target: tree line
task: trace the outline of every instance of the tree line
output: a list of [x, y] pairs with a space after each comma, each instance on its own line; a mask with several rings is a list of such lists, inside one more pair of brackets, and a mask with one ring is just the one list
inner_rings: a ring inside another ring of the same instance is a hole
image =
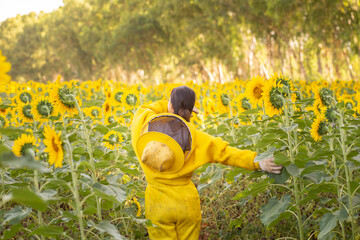
[[266, 76], [278, 71], [294, 78], [307, 80], [318, 79], [359, 79], [360, 71], [360, 29], [359, 10], [360, 4], [358, 0], [185, 0], [64, 0], [64, 6], [50, 13], [30, 14], [7, 19], [0, 24], [0, 48], [12, 66], [10, 74], [14, 80], [22, 82], [30, 80], [46, 82], [53, 80], [60, 74], [67, 80], [76, 79], [88, 80], [102, 78], [111, 79], [131, 83], [144, 82], [151, 83], [195, 80], [200, 83], [205, 81], [222, 82], [230, 81], [237, 78], [246, 79], [258, 74]]

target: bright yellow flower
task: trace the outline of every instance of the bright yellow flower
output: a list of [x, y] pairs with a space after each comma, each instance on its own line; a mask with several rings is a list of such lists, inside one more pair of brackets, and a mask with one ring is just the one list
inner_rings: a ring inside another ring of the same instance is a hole
[[111, 130], [103, 137], [104, 139], [104, 143], [105, 147], [106, 147], [112, 150], [117, 149], [120, 147], [122, 142], [123, 142], [123, 138], [121, 134], [122, 133], [116, 132], [118, 131]]
[[65, 86], [61, 87], [57, 85], [55, 85], [51, 91], [50, 94], [50, 98], [52, 101], [57, 112], [59, 112], [63, 116], [66, 112], [67, 113], [71, 116], [73, 116], [78, 113], [78, 111], [75, 105], [75, 101], [77, 101], [80, 107], [81, 103], [81, 102], [79, 98], [74, 95], [70, 89]]
[[53, 104], [49, 99], [49, 97], [41, 96], [39, 96], [39, 97], [35, 99], [33, 105], [32, 103], [31, 113], [32, 113], [35, 120], [40, 122], [43, 123], [48, 121], [49, 119], [49, 117], [58, 115], [58, 114]]
[[36, 138], [32, 135], [28, 134], [24, 133], [26, 134], [22, 134], [18, 139], [14, 141], [14, 145], [12, 149], [13, 153], [18, 157], [25, 156], [26, 153], [27, 155], [27, 150], [31, 149], [35, 151], [35, 147], [37, 146], [35, 139]]
[[61, 134], [60, 132], [56, 133], [54, 129], [50, 128], [49, 126], [45, 126], [44, 129], [44, 134], [45, 138], [44, 140], [44, 144], [47, 148], [43, 151], [48, 153], [49, 155], [49, 160], [50, 165], [54, 164], [56, 168], [57, 167], [62, 167], [63, 155], [64, 155], [62, 146], [62, 142], [60, 138]]
[[264, 101], [266, 114], [271, 117], [275, 115], [279, 115], [283, 112], [282, 108], [284, 107], [283, 97], [280, 90], [281, 90], [281, 84], [276, 82], [276, 79], [272, 78], [266, 81], [265, 82], [263, 89], [262, 87], [263, 93], [263, 99]]
[[140, 104], [140, 100], [139, 95], [137, 91], [131, 89], [131, 90], [125, 92], [122, 96], [121, 101], [127, 109], [131, 110], [132, 109], [136, 108]]
[[17, 104], [24, 104], [29, 103], [31, 102], [33, 98], [32, 94], [28, 91], [24, 91], [22, 92], [18, 95], [16, 100], [17, 102]]
[[249, 100], [253, 107], [254, 106], [255, 107], [259, 105], [260, 106], [262, 106], [263, 90], [262, 88], [264, 87], [264, 78], [260, 76], [255, 76], [257, 77], [253, 77], [247, 85], [246, 87], [245, 94], [246, 96]]
[[321, 137], [326, 134], [328, 129], [327, 128], [326, 123], [326, 119], [324, 115], [325, 114], [319, 114], [314, 121], [311, 126], [311, 127], [310, 133], [312, 137], [315, 141], [319, 141], [323, 138]]
[[18, 116], [23, 123], [26, 122], [33, 122], [34, 120], [34, 118], [31, 110], [32, 108], [33, 107], [29, 104], [23, 104], [23, 103], [18, 105], [17, 111], [19, 115]]

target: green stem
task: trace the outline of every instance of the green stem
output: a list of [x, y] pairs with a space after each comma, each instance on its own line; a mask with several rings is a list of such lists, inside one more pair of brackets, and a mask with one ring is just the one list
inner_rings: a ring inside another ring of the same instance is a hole
[[346, 179], [347, 192], [349, 201], [349, 211], [350, 219], [351, 223], [352, 233], [351, 239], [354, 240], [355, 238], [355, 234], [356, 228], [354, 216], [353, 199], [351, 189], [351, 184], [352, 176], [351, 171], [348, 166], [347, 163], [347, 159], [346, 138], [346, 133], [344, 127], [344, 118], [343, 113], [344, 112], [340, 111], [340, 130], [341, 148], [342, 150], [344, 167]]
[[[301, 205], [300, 207], [301, 198], [299, 189], [299, 185], [301, 189], [301, 179], [295, 176], [293, 176], [293, 182], [295, 199], [296, 209], [297, 218], [299, 231], [300, 240], [304, 240], [303, 225], [302, 220]], [[291, 132], [289, 128], [290, 126], [290, 122], [288, 108], [287, 102], [283, 99], [285, 116], [285, 125], [288, 130], [287, 133], [288, 139], [289, 153], [289, 157], [292, 164], [294, 164], [293, 147], [293, 143], [291, 135]]]
[[78, 181], [77, 174], [74, 167], [72, 157], [72, 149], [71, 145], [68, 140], [66, 141], [68, 156], [68, 161], [71, 171], [73, 186], [73, 192], [75, 199], [76, 207], [76, 211], [80, 227], [81, 238], [82, 240], [86, 239], [85, 236], [84, 231], [83, 218], [82, 214], [80, 198], [78, 189], [79, 184]]
[[[341, 205], [340, 203], [341, 201], [341, 192], [339, 180], [337, 172], [338, 171], [337, 168], [336, 160], [334, 155], [332, 155], [332, 159], [333, 169], [334, 167], [335, 179], [334, 177], [336, 184], [337, 192], [339, 207], [340, 209]], [[346, 239], [345, 230], [344, 226], [340, 221], [341, 231], [343, 239]], [[329, 144], [331, 152], [332, 151], [334, 151], [334, 140], [335, 139], [331, 138]], [[332, 135], [332, 131], [330, 129], [329, 135]]]
[[[76, 109], [77, 109], [83, 126], [83, 130], [86, 141], [86, 147], [89, 154], [90, 159], [91, 173], [92, 178], [94, 183], [98, 182], [97, 181], [97, 178], [95, 168], [95, 164], [93, 156], [93, 150], [90, 139], [89, 132], [88, 132], [85, 120], [84, 115], [80, 107], [78, 102], [75, 97], [73, 97], [75, 102]], [[97, 209], [97, 213], [99, 221], [100, 223], [102, 220], [101, 200], [102, 199], [96, 196], [95, 198], [96, 200]]]

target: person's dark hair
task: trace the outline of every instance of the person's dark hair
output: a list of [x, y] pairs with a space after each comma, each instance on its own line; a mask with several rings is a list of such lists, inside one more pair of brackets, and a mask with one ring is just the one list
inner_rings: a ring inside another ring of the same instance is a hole
[[190, 88], [186, 86], [180, 86], [173, 89], [170, 96], [170, 101], [174, 110], [174, 113], [180, 116], [186, 120], [186, 121], [190, 121], [191, 114], [193, 110], [195, 102], [195, 92]]

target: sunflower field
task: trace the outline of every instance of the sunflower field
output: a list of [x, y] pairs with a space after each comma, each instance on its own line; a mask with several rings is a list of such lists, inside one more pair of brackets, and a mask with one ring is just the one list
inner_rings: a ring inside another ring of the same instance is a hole
[[[281, 74], [274, 73], [270, 78], [255, 76], [247, 80], [234, 79], [231, 83], [211, 85], [186, 82], [197, 94], [196, 107], [200, 110], [199, 114], [193, 113], [192, 123], [209, 134], [223, 138], [232, 146], [257, 152], [256, 162], [273, 155], [276, 163], [284, 166], [281, 174], [277, 175], [214, 164], [205, 165], [195, 171], [192, 178], [200, 193], [202, 204], [202, 239], [360, 239], [359, 207], [360, 203], [360, 103], [360, 83], [356, 81], [307, 81], [295, 80]], [[180, 84], [160, 84], [155, 86], [129, 85], [110, 80], [84, 81], [77, 80], [65, 81], [59, 76], [56, 82], [41, 83], [30, 81], [22, 84], [12, 81], [7, 74], [11, 66], [0, 53], [0, 205], [0, 239], [148, 239], [146, 225], [151, 223], [144, 216], [144, 191], [146, 182], [131, 145], [130, 128], [133, 115], [139, 105], [162, 99], [168, 99], [171, 90]]]

